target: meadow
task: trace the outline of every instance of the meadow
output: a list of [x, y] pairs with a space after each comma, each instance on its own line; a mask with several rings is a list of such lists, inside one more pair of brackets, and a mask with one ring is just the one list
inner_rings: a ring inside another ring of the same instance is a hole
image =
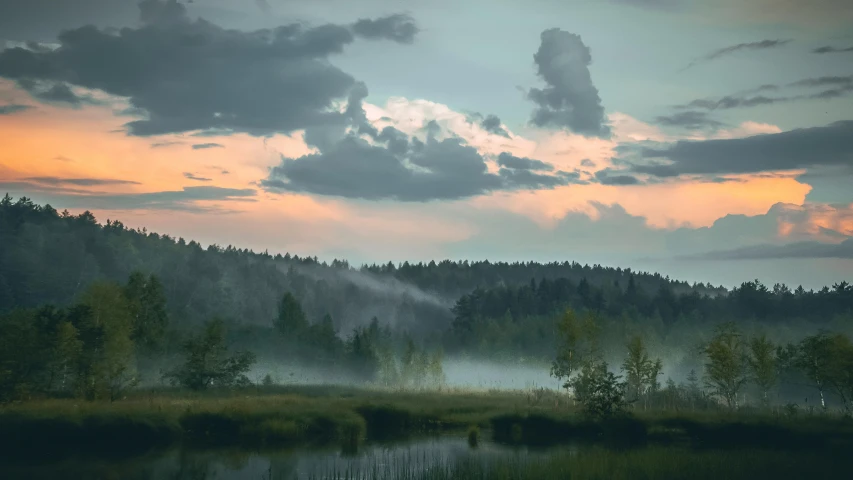
[[460, 389], [437, 391], [410, 391], [321, 386], [274, 386], [195, 393], [174, 389], [132, 391], [119, 402], [86, 402], [74, 399], [53, 399], [0, 406], [0, 438], [8, 439], [0, 454], [9, 459], [49, 453], [55, 457], [82, 454], [130, 456], [178, 445], [199, 448], [239, 447], [252, 449], [331, 446], [355, 453], [365, 443], [397, 442], [447, 432], [467, 438], [474, 447], [482, 437], [504, 445], [545, 446], [578, 443], [615, 448], [653, 447], [719, 449], [768, 448], [804, 451], [822, 451], [853, 442], [853, 419], [831, 414], [795, 414], [781, 410], [744, 412], [714, 411], [636, 411], [598, 421], [585, 416], [561, 394], [526, 391], [475, 391]]

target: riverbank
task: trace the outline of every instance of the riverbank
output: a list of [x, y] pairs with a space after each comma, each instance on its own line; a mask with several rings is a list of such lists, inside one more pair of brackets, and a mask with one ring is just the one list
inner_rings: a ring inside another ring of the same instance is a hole
[[134, 455], [178, 444], [202, 448], [236, 446], [251, 448], [331, 445], [354, 451], [366, 441], [383, 442], [445, 432], [465, 433], [474, 424], [500, 443], [515, 445], [552, 445], [571, 442], [599, 443], [613, 446], [680, 445], [709, 448], [756, 447], [819, 449], [838, 444], [853, 444], [853, 420], [836, 417], [812, 416], [790, 417], [772, 414], [752, 415], [721, 412], [694, 412], [676, 415], [664, 412], [644, 413], [603, 421], [587, 420], [571, 407], [518, 392], [398, 392], [335, 387], [275, 387], [193, 394], [180, 390], [140, 391], [118, 402], [83, 402], [75, 400], [47, 400], [0, 407], [0, 436], [6, 444], [0, 454], [7, 456], [48, 453], [55, 455], [89, 452], [101, 455]]

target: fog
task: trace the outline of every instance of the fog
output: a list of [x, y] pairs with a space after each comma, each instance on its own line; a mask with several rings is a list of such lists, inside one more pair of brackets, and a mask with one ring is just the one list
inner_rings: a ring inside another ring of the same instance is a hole
[[315, 280], [324, 280], [330, 283], [347, 283], [357, 286], [374, 293], [389, 297], [396, 297], [400, 300], [409, 299], [419, 302], [430, 304], [434, 306], [448, 308], [453, 305], [455, 299], [444, 298], [436, 294], [427, 292], [414, 285], [401, 281], [394, 277], [386, 275], [376, 275], [372, 273], [347, 268], [343, 269], [325, 268], [308, 265], [292, 265], [293, 269], [298, 273], [309, 277]]
[[445, 361], [443, 365], [447, 386], [460, 388], [481, 389], [519, 390], [543, 387], [554, 389], [560, 387], [560, 382], [549, 375], [550, 366], [544, 363], [537, 365], [483, 361], [470, 359], [451, 359]]
[[[550, 365], [544, 363], [538, 364], [525, 364], [509, 362], [499, 362], [466, 358], [452, 358], [443, 360], [443, 368], [446, 379], [445, 388], [485, 391], [490, 390], [528, 390], [534, 388], [560, 389], [560, 382], [549, 375]], [[247, 375], [253, 381], [261, 383], [268, 374], [276, 385], [321, 385], [366, 386], [362, 380], [355, 378], [341, 369], [332, 367], [323, 368], [312, 365], [308, 362], [278, 362], [270, 360], [259, 359]]]

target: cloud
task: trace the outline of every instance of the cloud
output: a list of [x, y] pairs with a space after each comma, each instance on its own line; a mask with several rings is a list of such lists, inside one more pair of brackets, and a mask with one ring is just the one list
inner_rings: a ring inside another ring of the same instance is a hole
[[716, 100], [701, 99], [693, 100], [688, 104], [679, 108], [699, 108], [711, 110], [756, 107], [766, 105], [784, 102], [788, 102], [794, 99], [793, 97], [769, 97], [760, 95], [758, 96], [743, 97], [733, 96], [726, 96]]
[[839, 53], [848, 53], [853, 52], [853, 47], [840, 47], [828, 46], [824, 46], [815, 49], [811, 52], [818, 54]]
[[502, 152], [497, 159], [497, 164], [500, 166], [513, 169], [524, 170], [535, 170], [552, 171], [554, 166], [539, 160], [531, 159], [524, 157], [516, 157], [507, 152]]
[[603, 185], [620, 186], [636, 185], [641, 183], [637, 178], [631, 175], [624, 174], [620, 174], [620, 172], [606, 167], [605, 169], [597, 171], [594, 176], [597, 181]]
[[[85, 24], [120, 26], [132, 24], [138, 17], [137, 1], [133, 0], [18, 0], [0, 0], [0, 35], [7, 40], [28, 40], [44, 42], [54, 42], [58, 32]], [[0, 38], [0, 49], [4, 43]]]
[[208, 182], [212, 180], [212, 179], [197, 176], [190, 172], [184, 172], [183, 175], [186, 178], [190, 180], [198, 181], [203, 182]]
[[74, 107], [78, 107], [84, 104], [89, 104], [96, 105], [101, 103], [88, 95], [79, 95], [75, 93], [67, 83], [59, 82], [45, 82], [35, 81], [31, 79], [23, 78], [17, 80], [17, 85], [28, 92], [32, 97], [45, 103], [54, 104], [66, 104]]
[[656, 123], [661, 125], [673, 127], [679, 127], [689, 129], [716, 128], [724, 126], [723, 123], [709, 117], [707, 112], [691, 111], [685, 111], [669, 115], [656, 117]]
[[256, 6], [260, 9], [262, 13], [268, 15], [272, 14], [272, 9], [270, 5], [267, 1], [268, 0], [255, 0], [255, 2]]
[[481, 127], [488, 132], [508, 138], [510, 137], [507, 131], [503, 128], [499, 117], [495, 115], [491, 114], [485, 117], [480, 124]]
[[57, 207], [66, 208], [79, 208], [109, 210], [155, 210], [182, 211], [200, 213], [210, 212], [225, 213], [230, 211], [219, 206], [198, 202], [255, 202], [256, 191], [252, 189], [238, 189], [209, 186], [184, 187], [180, 190], [139, 193], [115, 194], [95, 193], [30, 182], [0, 182], [0, 189], [15, 192], [22, 192], [29, 196], [35, 193], [43, 196], [45, 200]]
[[200, 144], [196, 144], [192, 145], [192, 149], [195, 150], [205, 149], [218, 148], [224, 148], [224, 146], [218, 143], [204, 143]]
[[139, 5], [143, 24], [140, 28], [124, 28], [117, 32], [87, 26], [62, 32], [59, 36], [60, 48], [48, 51], [34, 51], [24, 48], [13, 48], [0, 51], [0, 76], [22, 82], [42, 81], [59, 85], [68, 83], [128, 98], [132, 107], [145, 110], [149, 116], [126, 124], [130, 134], [141, 136], [214, 129], [264, 135], [276, 132], [287, 133], [314, 126], [344, 124], [347, 116], [335, 109], [337, 102], [346, 98], [356, 83], [354, 78], [328, 62], [328, 56], [340, 52], [357, 37], [384, 38], [406, 43], [413, 34], [411, 21], [395, 15], [375, 20], [361, 20], [352, 26], [329, 24], [310, 27], [297, 23], [251, 32], [224, 29], [202, 19], [192, 21], [186, 16], [184, 6], [174, 1], [147, 0]]
[[793, 25], [798, 27], [802, 26], [818, 30], [823, 33], [837, 28], [841, 31], [849, 31], [850, 22], [853, 21], [853, 4], [848, 0], [719, 0], [714, 4], [721, 4], [721, 8], [717, 8], [715, 13], [724, 15], [722, 19], [727, 25], [742, 22], [756, 22], [775, 27], [781, 24]]
[[[295, 158], [282, 157], [281, 164], [273, 168], [267, 178], [261, 181], [261, 187], [274, 192], [300, 192], [369, 200], [390, 199], [409, 202], [421, 202], [433, 200], [455, 200], [501, 190], [532, 189], [547, 189], [576, 182], [578, 177], [560, 172], [554, 175], [537, 174], [528, 170], [503, 167], [491, 172], [485, 156], [461, 135], [477, 140], [481, 138], [471, 128], [481, 129], [467, 117], [435, 104], [416, 105], [430, 108], [433, 112], [422, 112], [418, 115], [408, 102], [404, 105], [399, 101], [389, 101], [390, 106], [405, 106], [407, 122], [401, 125], [409, 134], [387, 123], [386, 112], [370, 107], [376, 125], [370, 122], [361, 100], [368, 94], [365, 87], [350, 96], [346, 111], [353, 124], [351, 132], [306, 130], [305, 140], [317, 147], [318, 152]], [[543, 168], [535, 160], [516, 158], [504, 151], [504, 162]], [[437, 113], [440, 121], [430, 117]]]
[[682, 7], [682, 0], [609, 0], [613, 3], [628, 5], [641, 8], [645, 8], [657, 10], [676, 10]]
[[798, 242], [781, 245], [768, 244], [751, 246], [728, 250], [713, 251], [691, 256], [679, 257], [680, 259], [703, 260], [735, 260], [758, 259], [781, 259], [804, 258], [814, 259], [819, 258], [853, 259], [853, 237], [838, 244], [827, 243], [812, 241]]
[[[853, 75], [848, 76], [829, 76], [809, 78], [790, 83], [783, 86], [768, 84], [736, 94], [724, 96], [718, 99], [700, 99], [694, 100], [684, 105], [674, 107], [679, 109], [698, 108], [709, 110], [721, 110], [737, 108], [746, 108], [805, 100], [827, 100], [853, 94]], [[832, 87], [815, 93], [770, 97], [763, 95], [752, 95], [765, 91], [777, 91], [783, 88], [824, 88]]]
[[156, 142], [151, 144], [150, 147], [153, 148], [163, 148], [175, 145], [180, 145], [183, 143], [179, 141], [159, 141], [161, 142]]
[[29, 110], [35, 108], [31, 105], [15, 104], [7, 104], [5, 105], [0, 105], [0, 115], [9, 115]]
[[847, 76], [827, 76], [804, 79], [788, 84], [789, 87], [814, 87], [837, 86], [846, 86], [853, 85], [853, 75]]
[[838, 165], [853, 169], [853, 121], [839, 121], [826, 126], [796, 129], [779, 133], [758, 135], [743, 138], [719, 139], [700, 141], [679, 141], [667, 147], [659, 149], [646, 148], [642, 152], [642, 157], [669, 159], [673, 164], [665, 165], [634, 165], [633, 171], [663, 177], [687, 174], [710, 174], [741, 173], [802, 169], [817, 166], [827, 166]]
[[413, 43], [415, 37], [419, 30], [413, 18], [407, 15], [401, 14], [396, 14], [376, 19], [360, 19], [352, 25], [352, 29], [355, 34], [366, 39], [375, 40], [380, 39], [391, 40], [400, 43], [409, 44]]
[[460, 199], [499, 190], [535, 188], [549, 188], [570, 183], [568, 178], [534, 174], [530, 172], [501, 169], [497, 174], [489, 172], [486, 161], [476, 149], [455, 137], [439, 140], [431, 136], [424, 142], [406, 135], [392, 127], [387, 127], [375, 137], [385, 144], [371, 144], [362, 138], [348, 136], [318, 153], [296, 158], [282, 158], [282, 163], [271, 170], [269, 177], [260, 184], [269, 191], [287, 191], [372, 200], [390, 199], [413, 202]]
[[112, 179], [80, 178], [41, 177], [29, 177], [22, 180], [41, 184], [58, 186], [62, 185], [91, 186], [122, 185], [138, 185], [140, 182], [126, 180]]
[[546, 84], [544, 89], [533, 88], [528, 91], [527, 97], [537, 105], [532, 114], [531, 124], [540, 127], [564, 128], [579, 134], [604, 138], [609, 138], [611, 131], [606, 122], [604, 111], [598, 91], [593, 84], [589, 69], [592, 59], [589, 48], [583, 43], [580, 36], [553, 27], [542, 32], [540, 46], [534, 57], [538, 70], [538, 74]]
[[709, 62], [740, 51], [746, 51], [763, 50], [775, 48], [783, 46], [791, 42], [791, 40], [780, 40], [764, 40], [756, 42], [741, 43], [716, 50], [693, 61], [685, 67], [682, 71], [693, 67], [699, 64]]

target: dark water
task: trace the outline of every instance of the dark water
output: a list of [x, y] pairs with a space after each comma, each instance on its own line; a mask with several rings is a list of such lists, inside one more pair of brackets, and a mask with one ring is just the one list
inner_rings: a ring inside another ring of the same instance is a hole
[[[250, 451], [234, 449], [207, 451], [175, 449], [122, 460], [91, 457], [87, 458], [79, 457], [55, 461], [43, 459], [0, 465], [0, 479], [88, 479], [217, 480], [257, 479], [271, 480], [347, 478], [347, 473], [360, 472], [362, 476], [372, 471], [389, 472], [404, 470], [410, 473], [422, 472], [437, 465], [446, 465], [462, 458], [479, 458], [485, 461], [514, 456], [534, 457], [547, 454], [545, 450], [522, 447], [508, 447], [482, 441], [476, 449], [469, 447], [466, 439], [458, 435], [431, 438], [393, 445], [365, 445], [356, 454], [346, 454], [339, 449]], [[563, 447], [564, 451], [571, 452], [575, 450]]]

